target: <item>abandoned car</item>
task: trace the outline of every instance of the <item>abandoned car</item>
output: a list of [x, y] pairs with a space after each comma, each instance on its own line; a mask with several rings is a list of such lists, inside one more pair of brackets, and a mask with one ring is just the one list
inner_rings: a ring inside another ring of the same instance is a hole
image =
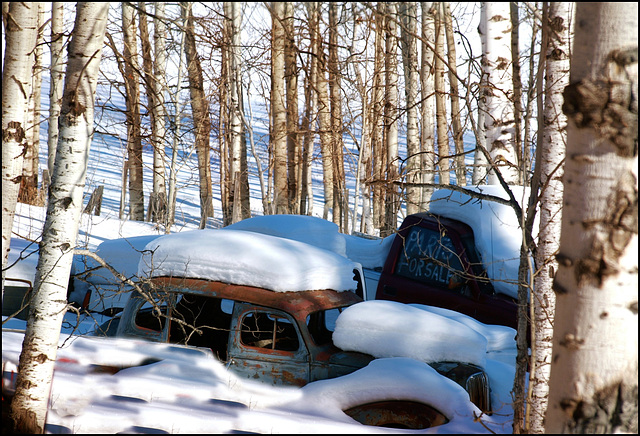
[[[368, 365], [375, 357], [365, 353], [343, 350], [334, 345], [332, 336], [336, 320], [342, 310], [362, 301], [361, 265], [338, 254], [297, 241], [244, 231], [223, 229], [185, 232], [158, 237], [147, 245], [139, 262], [138, 274], [141, 286], [131, 294], [123, 311], [101, 327], [102, 335], [134, 338], [210, 349], [234, 373], [269, 384], [303, 386], [313, 381], [333, 378], [349, 374]], [[481, 367], [463, 362], [427, 362], [435, 369], [467, 390], [471, 399], [482, 411], [490, 411], [489, 381]]]
[[[332, 337], [335, 321], [342, 310], [363, 300], [356, 293], [321, 290], [290, 292], [276, 292], [260, 288], [198, 279], [167, 277], [154, 277], [143, 291], [133, 294], [123, 312], [101, 328], [107, 336], [142, 338], [147, 340], [208, 348], [236, 374], [270, 384], [303, 386], [312, 381], [333, 378], [348, 374], [366, 366], [374, 358], [368, 354], [341, 350], [333, 344]], [[441, 374], [453, 380], [466, 389], [472, 402], [484, 411], [490, 411], [488, 379], [482, 369], [475, 365], [457, 362], [438, 362], [429, 364]]]

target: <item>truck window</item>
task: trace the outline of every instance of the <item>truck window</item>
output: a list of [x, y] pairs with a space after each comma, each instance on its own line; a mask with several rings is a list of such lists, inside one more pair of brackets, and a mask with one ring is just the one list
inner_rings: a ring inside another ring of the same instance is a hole
[[141, 305], [135, 315], [134, 322], [136, 327], [141, 329], [154, 331], [160, 333], [164, 328], [167, 317], [167, 312], [171, 299], [168, 293], [157, 292], [153, 294], [152, 302], [148, 301]]
[[419, 281], [435, 287], [454, 290], [463, 286], [465, 282], [465, 273], [458, 253], [450, 237], [435, 230], [416, 226], [411, 228], [404, 240], [403, 250], [400, 254], [395, 271], [396, 275]]
[[231, 319], [231, 314], [222, 309], [222, 299], [195, 294], [183, 293], [177, 296], [175, 306], [171, 313], [169, 342], [207, 348], [211, 349], [218, 358], [223, 361], [227, 361], [227, 351]]
[[241, 331], [240, 340], [243, 345], [274, 350], [289, 351], [297, 351], [299, 347], [299, 341], [297, 331], [293, 323], [287, 316], [259, 311], [252, 311], [243, 315], [241, 326]]
[[307, 316], [306, 321], [309, 332], [317, 345], [324, 345], [332, 342], [332, 335], [335, 330], [336, 320], [343, 309], [341, 306], [340, 308], [336, 308], [315, 312]]

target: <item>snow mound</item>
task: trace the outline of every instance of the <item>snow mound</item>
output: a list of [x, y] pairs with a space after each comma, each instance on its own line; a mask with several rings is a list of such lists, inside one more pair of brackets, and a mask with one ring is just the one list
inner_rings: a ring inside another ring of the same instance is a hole
[[455, 361], [474, 364], [484, 368], [487, 349], [487, 338], [464, 324], [436, 313], [423, 310], [402, 303], [380, 300], [364, 301], [348, 307], [337, 317], [333, 340], [335, 345], [346, 351], [356, 351], [366, 353], [378, 358], [389, 357], [410, 357], [424, 362]]

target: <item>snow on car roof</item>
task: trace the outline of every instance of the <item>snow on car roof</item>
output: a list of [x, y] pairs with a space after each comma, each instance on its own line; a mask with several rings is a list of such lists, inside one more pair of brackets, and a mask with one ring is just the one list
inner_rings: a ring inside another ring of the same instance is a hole
[[357, 287], [353, 271], [360, 265], [333, 252], [304, 243], [274, 236], [225, 228], [188, 231], [163, 236], [155, 239], [146, 246], [138, 266], [138, 276], [176, 276], [188, 278], [201, 278], [240, 285], [261, 287], [279, 292], [290, 292], [306, 290], [332, 289], [338, 291], [354, 291]]
[[302, 242], [332, 251], [359, 263], [365, 268], [383, 267], [395, 235], [384, 238], [368, 239], [351, 235], [340, 233], [339, 228], [336, 224], [321, 218], [311, 216], [278, 214], [274, 215], [257, 216], [237, 222], [228, 226], [227, 229], [242, 230], [277, 236]]
[[[492, 201], [481, 200], [464, 193], [444, 188], [436, 191], [432, 194], [429, 212], [455, 219], [465, 223], [471, 227], [474, 233], [475, 242], [483, 262], [487, 269], [487, 274], [492, 281], [496, 291], [517, 298], [517, 284], [520, 250], [522, 235], [515, 212], [512, 207]], [[482, 185], [480, 186], [467, 186], [466, 189], [506, 199], [509, 198], [501, 185]], [[521, 186], [509, 186], [520, 205], [527, 204], [530, 190]], [[534, 237], [538, 225], [534, 224]]]

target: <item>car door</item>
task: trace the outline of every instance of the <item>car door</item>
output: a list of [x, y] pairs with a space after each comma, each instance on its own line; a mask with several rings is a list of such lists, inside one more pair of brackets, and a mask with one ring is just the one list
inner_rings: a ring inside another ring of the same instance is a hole
[[229, 340], [228, 355], [228, 361], [229, 369], [241, 376], [274, 385], [290, 385], [303, 386], [309, 382], [309, 352], [293, 317], [283, 311], [254, 305], [246, 303], [236, 303], [231, 326], [232, 333]]

